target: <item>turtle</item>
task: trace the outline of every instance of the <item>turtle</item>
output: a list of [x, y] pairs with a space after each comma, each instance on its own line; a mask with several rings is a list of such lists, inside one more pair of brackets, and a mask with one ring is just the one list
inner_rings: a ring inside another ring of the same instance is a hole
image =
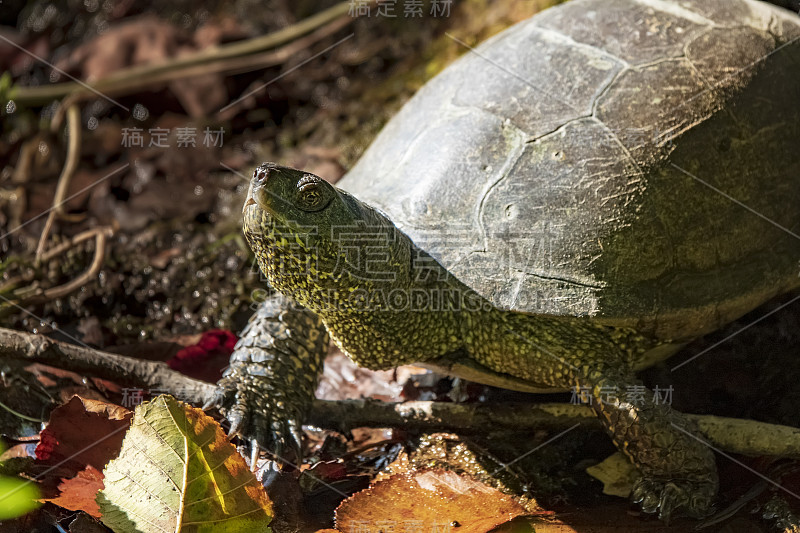
[[540, 12], [471, 49], [423, 86], [386, 125], [360, 159], [335, 186], [314, 174], [268, 162], [255, 168], [243, 210], [243, 233], [271, 289], [243, 332], [220, 383], [216, 401], [236, 432], [276, 454], [298, 453], [300, 430], [331, 340], [358, 365], [378, 370], [415, 362], [484, 384], [531, 392], [585, 390], [611, 438], [640, 472], [631, 496], [646, 511], [664, 519], [681, 514], [700, 518], [710, 513], [719, 484], [713, 451], [699, 438], [686, 416], [646, 394], [638, 404], [606, 391], [646, 390], [635, 373], [668, 358], [688, 342], [731, 322], [769, 300], [800, 288], [800, 16], [755, 0], [573, 0]]

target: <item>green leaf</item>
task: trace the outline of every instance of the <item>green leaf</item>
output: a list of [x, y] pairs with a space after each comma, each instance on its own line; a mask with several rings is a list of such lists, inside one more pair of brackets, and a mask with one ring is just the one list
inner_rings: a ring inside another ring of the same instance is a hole
[[36, 500], [40, 497], [38, 487], [32, 481], [6, 476], [0, 476], [0, 520], [5, 520], [15, 518], [23, 515], [42, 505]]
[[270, 532], [268, 525], [272, 517], [271, 504], [261, 486], [218, 424], [200, 410], [179, 402], [170, 396], [160, 396], [150, 402], [143, 403], [136, 408], [131, 428], [125, 437], [119, 457], [109, 462], [104, 470], [105, 487], [97, 496], [103, 523], [117, 533], [132, 532]]

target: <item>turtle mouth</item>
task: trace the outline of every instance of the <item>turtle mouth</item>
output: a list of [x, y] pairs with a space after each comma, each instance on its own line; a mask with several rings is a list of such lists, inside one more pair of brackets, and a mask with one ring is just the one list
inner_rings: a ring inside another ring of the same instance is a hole
[[253, 205], [257, 205], [256, 201], [252, 196], [248, 196], [244, 204], [242, 209], [242, 213], [246, 212], [248, 206]]
[[245, 234], [261, 240], [267, 240], [274, 235], [274, 231], [275, 221], [268, 211], [265, 210], [250, 196], [245, 203], [243, 210], [243, 229]]
[[253, 194], [254, 193], [252, 179], [249, 185], [245, 202], [242, 209], [242, 213], [245, 213], [248, 207], [248, 206], [252, 205], [257, 204], [256, 200], [254, 199]]

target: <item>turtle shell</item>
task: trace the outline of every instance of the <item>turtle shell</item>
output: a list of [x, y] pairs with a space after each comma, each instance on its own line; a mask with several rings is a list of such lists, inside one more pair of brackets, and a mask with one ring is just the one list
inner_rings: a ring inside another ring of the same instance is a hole
[[451, 272], [498, 307], [528, 313], [590, 317], [606, 324], [633, 327], [658, 338], [676, 340], [698, 336], [734, 319], [772, 297], [800, 285], [800, 17], [788, 11], [752, 0], [572, 0], [516, 25], [468, 52], [428, 83], [394, 117], [339, 186], [386, 213], [407, 234]]

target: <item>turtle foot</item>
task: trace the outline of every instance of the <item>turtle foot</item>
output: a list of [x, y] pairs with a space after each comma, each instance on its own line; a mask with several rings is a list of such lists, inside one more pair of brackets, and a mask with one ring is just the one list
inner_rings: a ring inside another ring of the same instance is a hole
[[219, 382], [217, 396], [214, 403], [231, 424], [229, 435], [240, 435], [250, 448], [251, 453], [255, 458], [259, 447], [271, 455], [280, 463], [292, 464], [301, 458], [302, 443], [300, 430], [303, 408], [291, 409], [282, 400], [272, 401], [275, 391], [270, 389], [271, 395], [253, 388], [254, 383], [238, 375], [236, 379], [224, 378]]
[[665, 522], [680, 516], [686, 516], [697, 519], [705, 518], [713, 512], [712, 503], [716, 495], [717, 487], [716, 481], [664, 480], [644, 476], [633, 487], [632, 498], [634, 502], [640, 504], [643, 512], [648, 513], [658, 513], [658, 517]]

